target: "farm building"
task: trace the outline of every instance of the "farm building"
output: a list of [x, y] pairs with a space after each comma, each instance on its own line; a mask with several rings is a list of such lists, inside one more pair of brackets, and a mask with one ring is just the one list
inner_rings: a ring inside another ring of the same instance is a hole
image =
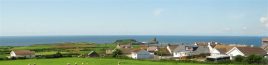
[[99, 54], [94, 51], [90, 51], [87, 55], [89, 57], [99, 57]]
[[21, 57], [30, 58], [34, 58], [35, 56], [35, 52], [34, 51], [26, 50], [17, 50], [15, 51], [11, 51], [10, 54], [10, 58], [15, 57], [16, 58]]

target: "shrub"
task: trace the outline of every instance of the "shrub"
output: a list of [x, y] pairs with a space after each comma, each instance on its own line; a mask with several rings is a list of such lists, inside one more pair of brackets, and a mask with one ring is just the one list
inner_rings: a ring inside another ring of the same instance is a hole
[[26, 59], [26, 57], [18, 57], [15, 59]]
[[233, 62], [230, 60], [222, 60], [217, 62], [219, 64], [231, 64]]
[[77, 53], [69, 53], [65, 54], [62, 54], [63, 57], [77, 57], [81, 54]]
[[16, 57], [11, 57], [10, 59], [12, 60], [16, 60]]
[[53, 54], [53, 58], [59, 58], [64, 56], [58, 51], [56, 54]]
[[8, 58], [6, 57], [1, 57], [0, 60], [8, 60]]
[[122, 51], [118, 49], [115, 49], [112, 54], [112, 57], [119, 57], [117, 56], [122, 55]]
[[238, 62], [242, 62], [244, 59], [244, 57], [240, 55], [239, 55], [235, 57], [234, 60], [234, 61]]
[[264, 58], [261, 60], [262, 64], [268, 64], [268, 58]]
[[260, 64], [263, 58], [262, 56], [256, 55], [251, 55], [247, 57], [246, 62], [250, 64], [251, 64], [255, 63]]

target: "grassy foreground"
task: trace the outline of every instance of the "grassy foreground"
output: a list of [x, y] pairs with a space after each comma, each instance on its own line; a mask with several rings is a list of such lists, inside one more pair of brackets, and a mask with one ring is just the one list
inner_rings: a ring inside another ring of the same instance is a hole
[[[93, 58], [60, 58], [56, 59], [34, 59], [18, 60], [12, 60], [0, 61], [0, 65], [29, 65], [27, 64], [31, 63], [31, 65], [33, 65], [33, 63], [36, 63], [36, 65], [67, 65], [67, 63], [71, 63], [69, 64], [74, 65], [76, 62], [78, 65], [82, 65], [82, 63], [84, 63], [83, 65], [118, 65], [118, 61], [122, 62], [119, 64], [122, 65], [214, 65], [212, 64], [205, 64], [189, 63], [183, 63], [167, 62], [159, 62], [149, 61], [133, 60], [117, 59], [109, 59]], [[226, 65], [225, 63], [224, 65]]]

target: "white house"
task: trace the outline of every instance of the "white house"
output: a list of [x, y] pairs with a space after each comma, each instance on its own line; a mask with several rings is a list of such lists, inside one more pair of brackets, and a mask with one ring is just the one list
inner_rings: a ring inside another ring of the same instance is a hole
[[136, 50], [138, 51], [134, 51], [131, 53], [131, 57], [134, 59], [148, 59], [153, 58], [153, 54], [152, 54], [149, 52], [145, 50]]
[[225, 54], [229, 55], [231, 58], [232, 60], [233, 58], [234, 57], [238, 55], [245, 56], [245, 57], [253, 54], [257, 55], [261, 55], [262, 56], [266, 55], [267, 52], [263, 49], [262, 48], [254, 47], [235, 47], [233, 48]]
[[10, 53], [10, 57], [17, 57], [15, 58], [19, 57], [32, 58], [36, 57], [35, 56], [35, 52], [28, 50], [18, 50], [14, 51], [11, 51]]
[[221, 55], [221, 53], [218, 49], [212, 48], [210, 51], [210, 56], [214, 56]]
[[174, 49], [173, 53], [173, 57], [182, 57], [189, 56], [193, 50], [194, 49], [190, 46], [180, 45], [178, 47]]

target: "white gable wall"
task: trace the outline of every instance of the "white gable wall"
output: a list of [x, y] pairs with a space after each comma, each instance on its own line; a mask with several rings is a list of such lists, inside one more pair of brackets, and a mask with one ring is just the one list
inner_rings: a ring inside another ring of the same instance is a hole
[[169, 46], [167, 46], [167, 50], [168, 50], [171, 55], [172, 53], [172, 52]]
[[35, 57], [34, 53], [33, 55], [18, 55], [13, 51], [10, 52], [10, 57], [23, 57], [30, 58], [34, 58]]
[[11, 51], [10, 54], [11, 57], [16, 57], [16, 55], [14, 51]]
[[133, 59], [137, 59], [137, 54], [136, 53], [132, 53], [131, 56]]
[[232, 56], [237, 56], [238, 55], [245, 56], [240, 50], [239, 52], [239, 48], [238, 50], [235, 46], [234, 48], [227, 52], [227, 55]]
[[244, 56], [246, 56], [240, 51], [238, 50], [240, 49], [238, 49], [235, 47], [233, 48], [225, 54], [229, 55], [231, 58], [232, 60], [233, 58], [234, 57], [239, 55]]
[[220, 55], [220, 53], [217, 49], [213, 48], [210, 53], [211, 53], [211, 57], [212, 56]]

